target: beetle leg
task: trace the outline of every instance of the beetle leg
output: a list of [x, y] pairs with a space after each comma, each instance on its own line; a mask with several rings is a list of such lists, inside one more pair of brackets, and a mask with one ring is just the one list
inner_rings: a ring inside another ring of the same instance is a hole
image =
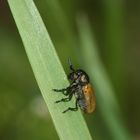
[[58, 92], [60, 92], [64, 94], [64, 95], [68, 95], [70, 93], [68, 92], [69, 90], [68, 91], [69, 87], [66, 88], [60, 89], [53, 89], [53, 91]]
[[56, 92], [60, 92], [67, 96], [68, 95], [71, 93], [75, 92], [75, 89], [77, 85], [76, 86], [73, 82], [70, 84], [71, 85], [67, 87], [62, 89], [51, 89]]
[[64, 89], [53, 89], [53, 91], [58, 92], [62, 92], [67, 91], [67, 88], [62, 88]]
[[63, 102], [67, 102], [71, 100], [73, 95], [74, 94], [70, 94], [69, 97], [65, 98], [62, 98], [62, 99], [55, 102], [56, 103]]
[[68, 111], [77, 111], [78, 109], [78, 101], [79, 99], [77, 97], [75, 104], [75, 108], [72, 108], [70, 107], [63, 111], [62, 113], [66, 113]]

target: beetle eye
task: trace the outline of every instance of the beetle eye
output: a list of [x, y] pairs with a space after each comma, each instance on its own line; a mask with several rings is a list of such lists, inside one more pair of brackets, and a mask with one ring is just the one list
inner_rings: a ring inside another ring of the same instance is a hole
[[75, 80], [77, 78], [77, 74], [74, 72], [73, 72], [69, 74], [68, 77], [69, 80]]
[[77, 72], [77, 75], [80, 76], [81, 74], [81, 72]]

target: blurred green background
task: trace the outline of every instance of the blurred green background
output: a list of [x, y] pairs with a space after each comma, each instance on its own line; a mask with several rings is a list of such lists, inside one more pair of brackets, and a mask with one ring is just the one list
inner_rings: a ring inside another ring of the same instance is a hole
[[[140, 32], [140, 20], [139, 16], [140, 10], [140, 3], [136, 0], [133, 1], [129, 0], [125, 1], [93, 0], [95, 1], [87, 0], [68, 1], [60, 0], [39, 0], [41, 1], [34, 0], [38, 9], [49, 32], [51, 38], [56, 48], [58, 54], [66, 72], [68, 74], [67, 58], [71, 57], [75, 67], [82, 67], [86, 70], [81, 60], [82, 55], [78, 52], [80, 51], [78, 25], [80, 17], [85, 16], [88, 18], [100, 55], [102, 62], [104, 65], [115, 91], [116, 95], [115, 95], [121, 109], [121, 115], [125, 125], [129, 132], [136, 140], [140, 140], [140, 93], [140, 73], [139, 75], [140, 67], [139, 63], [140, 59], [140, 38], [139, 40]], [[0, 1], [0, 140], [45, 140], [59, 139], [54, 127], [49, 113], [46, 109], [46, 105], [41, 95], [37, 85], [30, 65], [28, 60], [19, 34], [12, 16], [7, 1]], [[108, 139], [106, 140], [112, 139], [110, 134], [104, 121], [97, 109], [95, 114], [89, 116], [85, 116], [91, 133], [97, 140]]]

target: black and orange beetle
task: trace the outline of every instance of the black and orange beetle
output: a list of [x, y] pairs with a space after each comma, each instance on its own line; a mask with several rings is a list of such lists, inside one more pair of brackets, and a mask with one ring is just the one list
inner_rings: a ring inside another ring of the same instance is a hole
[[87, 74], [83, 70], [79, 69], [75, 70], [72, 64], [69, 58], [69, 66], [71, 71], [72, 71], [68, 76], [68, 78], [70, 81], [71, 82], [69, 86], [65, 88], [61, 89], [52, 89], [56, 92], [62, 92], [65, 96], [69, 96], [67, 98], [63, 98], [60, 100], [56, 101], [56, 103], [63, 102], [67, 102], [71, 100], [73, 96], [74, 95], [76, 99], [75, 106], [74, 108], [69, 107], [64, 111], [62, 112], [64, 113], [70, 110], [72, 111], [76, 111], [78, 110], [78, 106], [80, 107], [82, 111], [86, 113], [90, 113], [94, 112], [96, 105], [95, 92], [91, 85], [89, 81], [89, 78]]

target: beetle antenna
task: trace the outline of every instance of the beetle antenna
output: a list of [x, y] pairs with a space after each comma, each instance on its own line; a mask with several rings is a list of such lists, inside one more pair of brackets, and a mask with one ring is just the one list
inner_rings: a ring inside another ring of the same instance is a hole
[[69, 66], [72, 71], [76, 71], [74, 69], [70, 58], [68, 58], [68, 62]]

